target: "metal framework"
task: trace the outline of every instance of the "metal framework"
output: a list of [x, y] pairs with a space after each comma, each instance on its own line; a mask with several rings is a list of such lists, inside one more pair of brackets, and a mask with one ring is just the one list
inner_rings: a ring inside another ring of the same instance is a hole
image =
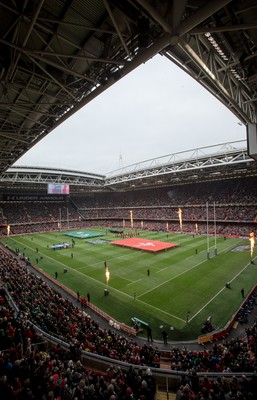
[[249, 157], [246, 148], [246, 141], [238, 141], [236, 142], [228, 143], [221, 145], [204, 147], [185, 152], [181, 152], [135, 164], [115, 171], [107, 176], [105, 180], [105, 186], [109, 186], [127, 184], [132, 181], [134, 188], [135, 184], [148, 185], [153, 182], [158, 185], [167, 183], [171, 183], [175, 184], [192, 182], [198, 180], [211, 180], [225, 178], [235, 176], [239, 174], [249, 174], [252, 168], [255, 163], [253, 159]]
[[200, 83], [232, 111], [245, 124], [256, 122], [257, 93], [257, 22], [255, 17], [257, 8], [256, 0], [73, 0], [56, 0], [18, 1], [0, 0], [0, 173], [4, 172], [32, 147], [73, 114], [124, 76], [158, 53], [167, 57]]
[[12, 186], [16, 185], [18, 187], [31, 187], [30, 185], [37, 187], [44, 186], [49, 183], [68, 184], [77, 187], [81, 186], [84, 187], [103, 188], [104, 184], [104, 176], [76, 171], [63, 170], [52, 168], [40, 168], [26, 167], [17, 166], [9, 169], [1, 175], [0, 180], [0, 185], [7, 186], [11, 185]]
[[78, 171], [63, 170], [47, 168], [20, 167], [12, 167], [0, 176], [0, 187], [3, 193], [13, 191], [46, 191], [46, 187], [47, 183], [69, 184], [71, 193], [81, 193], [101, 191], [125, 191], [137, 189], [170, 185], [178, 185], [202, 181], [210, 181], [254, 176], [253, 177], [257, 178], [257, 162], [248, 156], [244, 140], [220, 145], [204, 147], [185, 152], [182, 152], [148, 160], [114, 171], [106, 176], [86, 173]]

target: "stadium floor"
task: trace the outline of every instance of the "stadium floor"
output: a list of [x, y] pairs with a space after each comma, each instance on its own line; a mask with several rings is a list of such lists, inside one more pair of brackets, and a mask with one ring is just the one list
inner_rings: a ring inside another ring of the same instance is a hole
[[[189, 350], [202, 351], [200, 350], [212, 348], [213, 343], [209, 342], [202, 345], [198, 344], [197, 340], [176, 342], [178, 341], [169, 341], [169, 339], [167, 344], [165, 344], [161, 341], [157, 340], [153, 339], [152, 346], [157, 347], [161, 350], [167, 350], [172, 347], [182, 348], [186, 348]], [[226, 340], [230, 340], [234, 338], [244, 338], [246, 335], [246, 328], [252, 326], [256, 318], [256, 312], [257, 304], [252, 312], [248, 316], [248, 323], [244, 324], [238, 323], [236, 327], [232, 328], [231, 332], [227, 335]], [[63, 296], [73, 302], [74, 305], [78, 306], [78, 301], [72, 296], [64, 290], [58, 286], [51, 280], [42, 275], [42, 278], [47, 281], [50, 287], [55, 287]], [[101, 327], [106, 329], [110, 329], [108, 322], [92, 310], [88, 308], [86, 310], [87, 314], [91, 316], [92, 319], [98, 322]], [[140, 346], [147, 343], [146, 337], [138, 336], [134, 339]], [[35, 272], [34, 268], [30, 266], [26, 266], [32, 271]], [[37, 275], [40, 275], [40, 271], [36, 270]], [[123, 332], [122, 335], [130, 337]], [[222, 338], [221, 342], [225, 340]], [[215, 342], [218, 343], [219, 341]]]

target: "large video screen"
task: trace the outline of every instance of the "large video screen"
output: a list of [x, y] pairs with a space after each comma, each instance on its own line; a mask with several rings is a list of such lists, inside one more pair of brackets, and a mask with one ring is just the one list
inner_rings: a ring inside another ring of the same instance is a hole
[[48, 184], [48, 188], [47, 193], [50, 194], [65, 194], [65, 195], [69, 194], [69, 184]]

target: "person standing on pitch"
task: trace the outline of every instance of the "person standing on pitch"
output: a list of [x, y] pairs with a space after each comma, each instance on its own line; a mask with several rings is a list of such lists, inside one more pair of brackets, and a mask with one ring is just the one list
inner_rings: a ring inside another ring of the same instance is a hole
[[153, 342], [152, 334], [152, 330], [150, 326], [148, 324], [147, 329], [148, 343], [149, 341]]
[[164, 330], [162, 332], [163, 339], [165, 346], [167, 344], [167, 340], [168, 336], [167, 332]]

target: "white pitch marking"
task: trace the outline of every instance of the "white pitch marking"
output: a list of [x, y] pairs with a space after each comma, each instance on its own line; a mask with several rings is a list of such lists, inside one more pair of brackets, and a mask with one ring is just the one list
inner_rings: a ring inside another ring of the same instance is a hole
[[137, 280], [132, 282], [127, 285], [128, 286], [132, 284], [136, 283], [142, 280], [142, 278], [141, 278]]
[[[211, 298], [199, 311], [198, 309], [198, 312], [191, 317], [193, 318], [190, 318], [189, 322], [195, 318], [200, 312], [216, 298], [223, 290], [225, 290], [226, 287], [225, 286]], [[250, 264], [251, 266], [251, 263], [248, 263], [242, 270], [238, 272], [230, 282], [233, 282]]]
[[[203, 260], [203, 261], [182, 272], [175, 276], [165, 281], [141, 294], [140, 297], [150, 292], [163, 285], [164, 285], [169, 282], [177, 278], [190, 271], [194, 269], [203, 263], [207, 261], [205, 260]], [[233, 244], [233, 246], [229, 246], [228, 248], [233, 247], [235, 246]], [[225, 251], [225, 249], [221, 252], [227, 251], [227, 249]]]

